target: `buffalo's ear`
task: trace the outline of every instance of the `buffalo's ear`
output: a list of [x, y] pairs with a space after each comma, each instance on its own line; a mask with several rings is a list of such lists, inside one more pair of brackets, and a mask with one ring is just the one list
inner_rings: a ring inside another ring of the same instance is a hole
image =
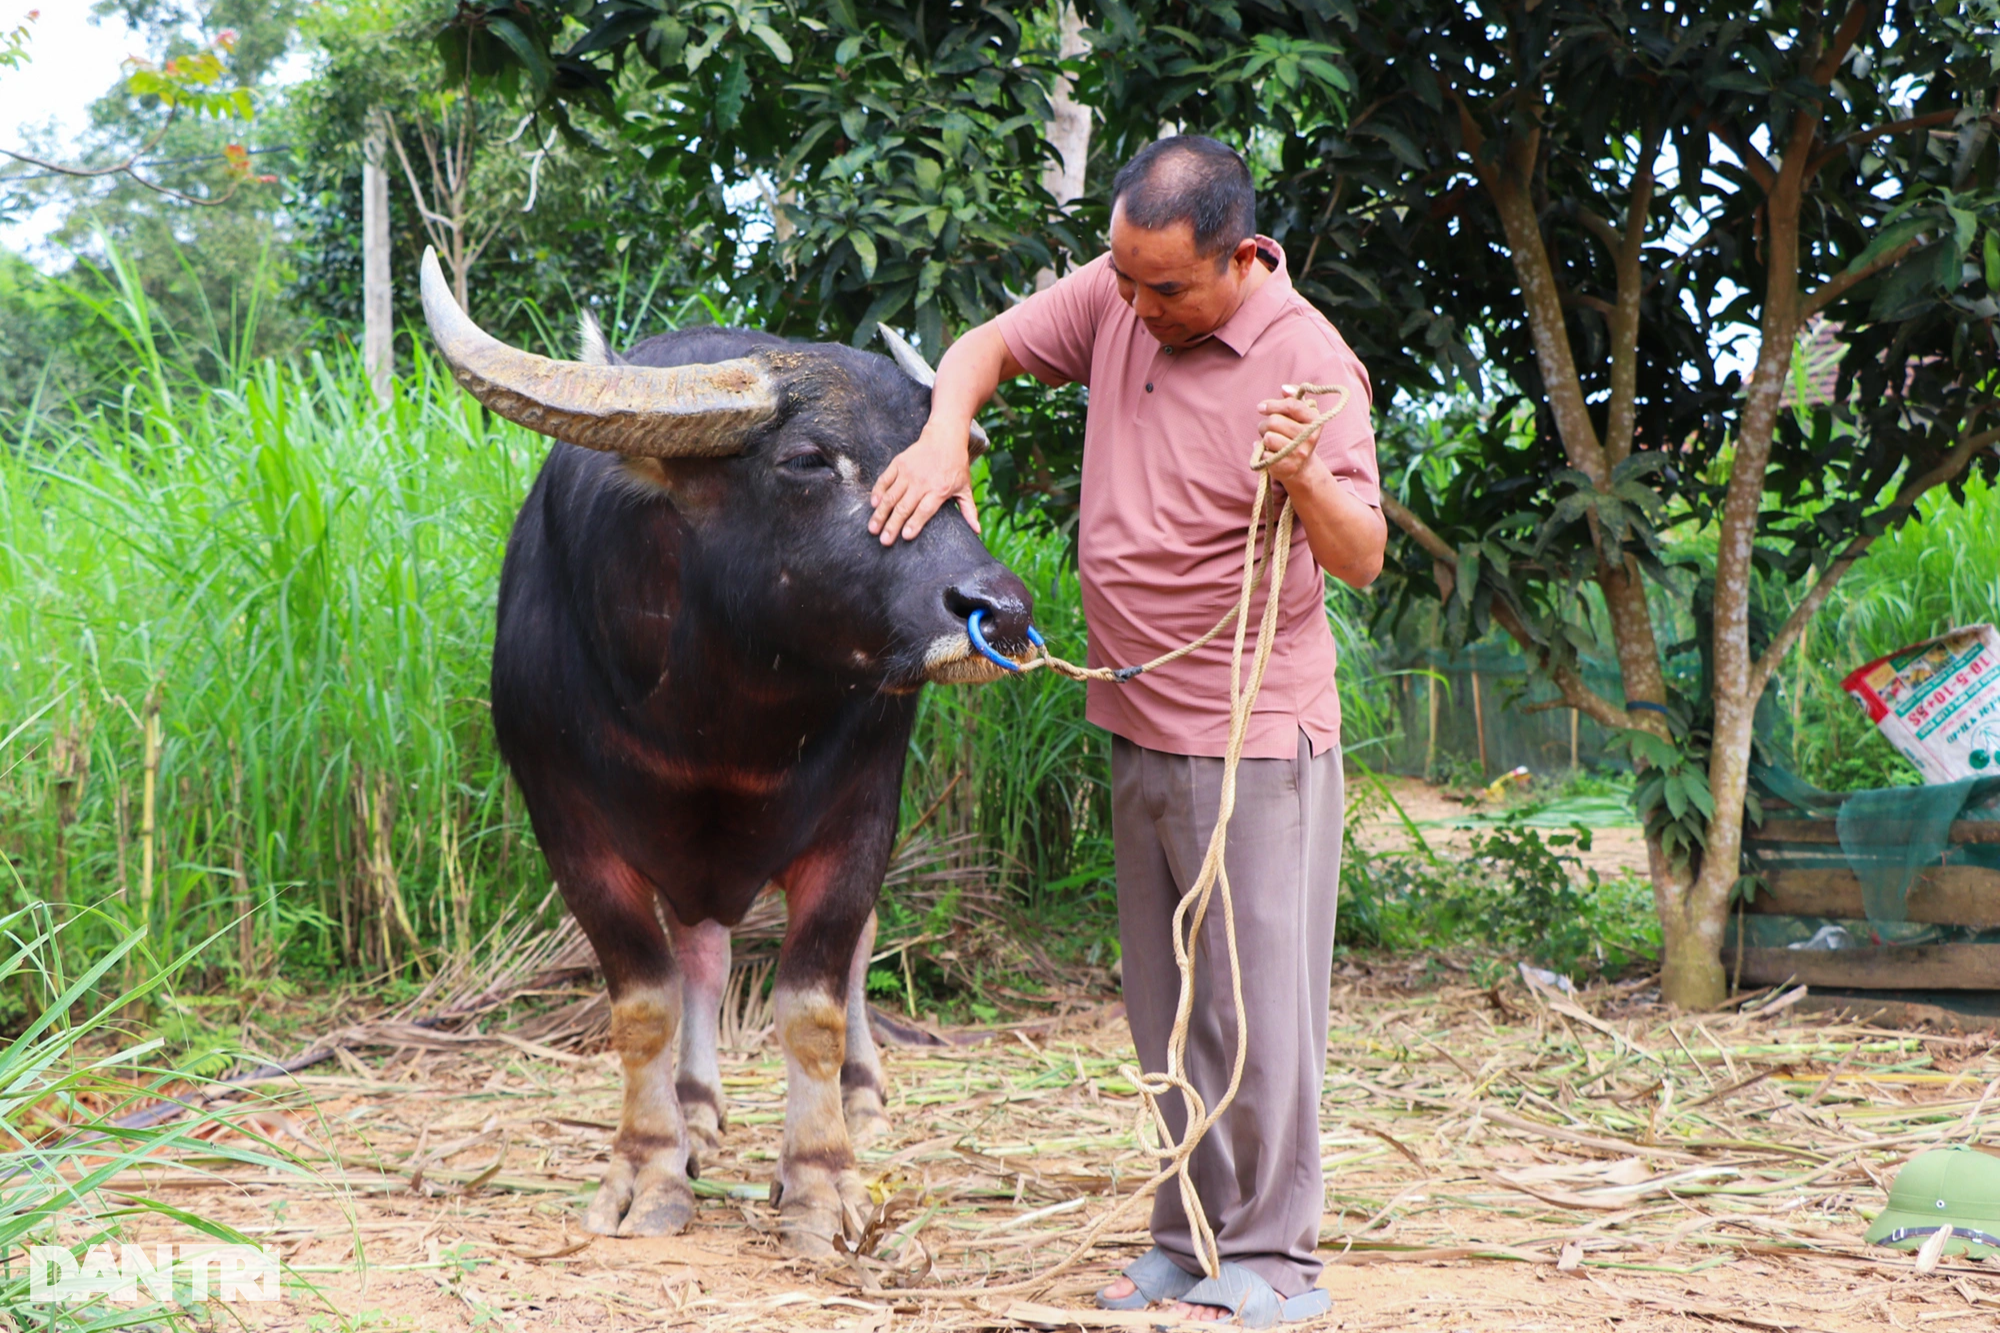
[[577, 361], [587, 365], [627, 365], [625, 358], [610, 350], [600, 323], [592, 311], [585, 309], [580, 312], [577, 337], [578, 345]]
[[620, 470], [632, 486], [653, 496], [666, 499], [685, 519], [698, 528], [720, 520], [724, 514], [729, 492], [729, 469], [722, 462], [710, 460], [674, 460], [626, 457], [620, 461]]

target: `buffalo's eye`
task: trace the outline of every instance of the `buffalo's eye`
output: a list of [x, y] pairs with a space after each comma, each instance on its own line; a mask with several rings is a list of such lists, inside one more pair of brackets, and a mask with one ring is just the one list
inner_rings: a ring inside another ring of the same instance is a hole
[[780, 467], [797, 472], [831, 469], [833, 465], [832, 460], [823, 452], [815, 448], [794, 454], [782, 460]]

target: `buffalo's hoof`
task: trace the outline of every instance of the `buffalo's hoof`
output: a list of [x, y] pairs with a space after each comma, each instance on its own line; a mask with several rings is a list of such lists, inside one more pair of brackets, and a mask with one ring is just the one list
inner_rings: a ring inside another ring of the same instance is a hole
[[583, 1219], [583, 1227], [592, 1233], [625, 1237], [676, 1235], [694, 1218], [694, 1197], [685, 1177], [652, 1169], [636, 1170], [630, 1162], [618, 1158], [607, 1173]]
[[696, 1103], [684, 1106], [685, 1125], [689, 1143], [687, 1173], [690, 1178], [699, 1178], [703, 1163], [713, 1163], [720, 1156], [722, 1127], [712, 1106]]
[[786, 1253], [805, 1258], [828, 1258], [834, 1256], [833, 1237], [838, 1233], [850, 1241], [859, 1239], [872, 1203], [858, 1174], [850, 1169], [831, 1177], [816, 1171], [808, 1182], [783, 1187], [780, 1223], [781, 1240]]
[[880, 1093], [875, 1087], [853, 1086], [844, 1090], [843, 1097], [844, 1118], [850, 1142], [857, 1147], [870, 1143], [885, 1134], [891, 1128]]

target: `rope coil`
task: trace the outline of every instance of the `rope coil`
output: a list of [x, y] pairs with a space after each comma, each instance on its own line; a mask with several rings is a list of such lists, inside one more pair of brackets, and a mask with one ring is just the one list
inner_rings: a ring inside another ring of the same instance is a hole
[[[1219, 1247], [1192, 1180], [1191, 1163], [1196, 1146], [1236, 1099], [1247, 1059], [1248, 1038], [1231, 889], [1224, 862], [1228, 827], [1235, 806], [1237, 774], [1254, 707], [1275, 643], [1295, 513], [1291, 497], [1284, 498], [1266, 544], [1265, 512], [1272, 487], [1268, 469], [1308, 444], [1347, 406], [1350, 395], [1345, 385], [1296, 385], [1298, 398], [1339, 395], [1332, 408], [1321, 412], [1283, 448], [1267, 454], [1260, 437], [1253, 445], [1249, 465], [1259, 476], [1246, 533], [1241, 591], [1235, 605], [1203, 636], [1134, 668], [1090, 668], [1064, 661], [1041, 647], [1037, 656], [1019, 665], [1022, 672], [1045, 668], [1075, 680], [1121, 683], [1198, 651], [1235, 623], [1230, 666], [1230, 724], [1216, 821], [1197, 877], [1175, 908], [1172, 933], [1180, 988], [1164, 1073], [1149, 1075], [1129, 1064], [1119, 1070], [1138, 1090], [1165, 1149], [1165, 1164], [1140, 1187], [1093, 1222], [1068, 1255], [1035, 1278], [991, 1288], [906, 1290], [907, 1296], [1001, 1295], [1037, 1291], [1078, 1264], [1101, 1236], [1135, 1202], [1148, 1198], [1169, 1179], [1176, 1179], [1206, 1276], [1219, 1275]], [[1212, 1109], [1208, 1109], [1186, 1072], [1186, 1048], [1194, 996], [1194, 954], [1190, 941], [1196, 939], [1219, 889], [1237, 1032], [1230, 1082]], [[1243, 660], [1251, 603], [1269, 576], [1247, 683], [1243, 680]], [[1186, 1132], [1176, 1141], [1167, 1122], [1162, 1099], [1178, 1091], [1188, 1114]]]

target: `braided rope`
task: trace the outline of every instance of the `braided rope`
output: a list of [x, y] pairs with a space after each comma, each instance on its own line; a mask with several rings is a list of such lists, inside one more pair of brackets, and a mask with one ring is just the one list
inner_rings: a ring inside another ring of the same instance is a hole
[[[968, 1289], [904, 1289], [898, 1296], [954, 1298], [1019, 1294], [1040, 1290], [1081, 1262], [1109, 1226], [1170, 1179], [1176, 1179], [1206, 1275], [1217, 1276], [1221, 1262], [1218, 1245], [1192, 1179], [1191, 1160], [1196, 1147], [1237, 1097], [1247, 1057], [1248, 1028], [1245, 1019], [1232, 893], [1225, 865], [1227, 829], [1235, 807], [1236, 779], [1254, 706], [1274, 647], [1294, 520], [1294, 506], [1286, 496], [1264, 551], [1264, 516], [1272, 486], [1268, 469], [1318, 437], [1323, 428], [1347, 406], [1350, 391], [1338, 385], [1299, 384], [1298, 397], [1340, 396], [1280, 450], [1266, 454], [1261, 437], [1253, 444], [1250, 465], [1259, 478], [1246, 533], [1242, 585], [1237, 603], [1205, 635], [1136, 668], [1088, 668], [1064, 661], [1045, 652], [1021, 666], [1024, 671], [1046, 667], [1072, 679], [1122, 683], [1199, 650], [1235, 622], [1230, 671], [1230, 722], [1217, 817], [1198, 876], [1175, 908], [1172, 933], [1180, 986], [1164, 1072], [1153, 1076], [1127, 1064], [1119, 1072], [1138, 1089], [1162, 1144], [1172, 1143], [1161, 1168], [1138, 1189], [1095, 1220], [1063, 1259], [1033, 1278], [999, 1286]], [[1186, 1072], [1186, 1049], [1194, 996], [1194, 941], [1219, 890], [1237, 1031], [1230, 1084], [1209, 1110]], [[1246, 684], [1242, 672], [1250, 606], [1267, 573], [1270, 577]], [[1187, 1131], [1174, 1142], [1161, 1101], [1171, 1092], [1179, 1092], [1187, 1111]]]

